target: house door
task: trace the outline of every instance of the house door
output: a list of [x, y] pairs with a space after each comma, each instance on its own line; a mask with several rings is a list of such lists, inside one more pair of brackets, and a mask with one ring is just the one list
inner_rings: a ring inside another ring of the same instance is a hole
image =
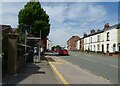
[[104, 45], [102, 43], [102, 52], [104, 52]]
[[118, 49], [120, 53], [120, 46], [118, 46], [119, 49]]

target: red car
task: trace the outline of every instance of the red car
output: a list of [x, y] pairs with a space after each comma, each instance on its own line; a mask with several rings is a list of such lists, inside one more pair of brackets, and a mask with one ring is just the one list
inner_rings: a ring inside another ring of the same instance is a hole
[[59, 50], [54, 50], [54, 52], [59, 52]]
[[68, 55], [68, 50], [64, 49], [60, 50], [58, 52], [59, 55]]

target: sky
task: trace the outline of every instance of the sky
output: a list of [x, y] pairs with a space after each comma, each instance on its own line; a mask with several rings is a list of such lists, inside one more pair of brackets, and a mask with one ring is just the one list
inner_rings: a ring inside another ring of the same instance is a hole
[[[85, 32], [88, 34], [89, 34], [91, 29], [95, 29], [95, 30], [99, 29], [103, 29], [103, 27], [105, 23], [109, 23], [111, 25], [117, 24], [118, 22], [118, 2], [88, 2], [85, 0], [86, 2], [55, 2], [54, 0], [51, 2], [41, 2], [41, 4], [43, 8], [49, 16], [50, 20], [50, 25], [51, 23], [50, 29], [50, 33], [48, 37], [51, 41], [52, 41], [53, 45], [58, 45], [65, 46], [67, 41], [71, 36], [76, 35], [80, 37], [82, 37]], [[21, 9], [25, 7], [23, 6], [27, 3], [25, 2], [6, 2], [8, 1], [0, 3], [0, 5], [2, 9], [0, 9], [0, 15], [2, 19], [1, 21], [0, 19], [0, 24], [11, 25], [11, 27], [16, 28], [18, 24], [18, 14]]]

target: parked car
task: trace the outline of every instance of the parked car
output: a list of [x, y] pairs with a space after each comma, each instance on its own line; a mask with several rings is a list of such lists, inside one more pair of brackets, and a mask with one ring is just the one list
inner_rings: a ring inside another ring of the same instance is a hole
[[62, 49], [58, 51], [58, 54], [61, 55], [68, 55], [68, 50], [64, 49]]
[[55, 52], [59, 52], [59, 49], [55, 50], [53, 51]]

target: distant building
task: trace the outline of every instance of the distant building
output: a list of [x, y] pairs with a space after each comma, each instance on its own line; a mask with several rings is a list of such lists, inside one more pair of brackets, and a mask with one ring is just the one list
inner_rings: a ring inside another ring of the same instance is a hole
[[48, 38], [47, 41], [46, 49], [49, 50], [47, 51], [52, 50], [52, 40], [51, 42]]
[[76, 42], [76, 50], [80, 50], [80, 40], [79, 38]]
[[81, 38], [78, 36], [72, 36], [67, 42], [67, 46], [68, 50], [78, 50], [76, 49], [77, 45], [77, 40]]

